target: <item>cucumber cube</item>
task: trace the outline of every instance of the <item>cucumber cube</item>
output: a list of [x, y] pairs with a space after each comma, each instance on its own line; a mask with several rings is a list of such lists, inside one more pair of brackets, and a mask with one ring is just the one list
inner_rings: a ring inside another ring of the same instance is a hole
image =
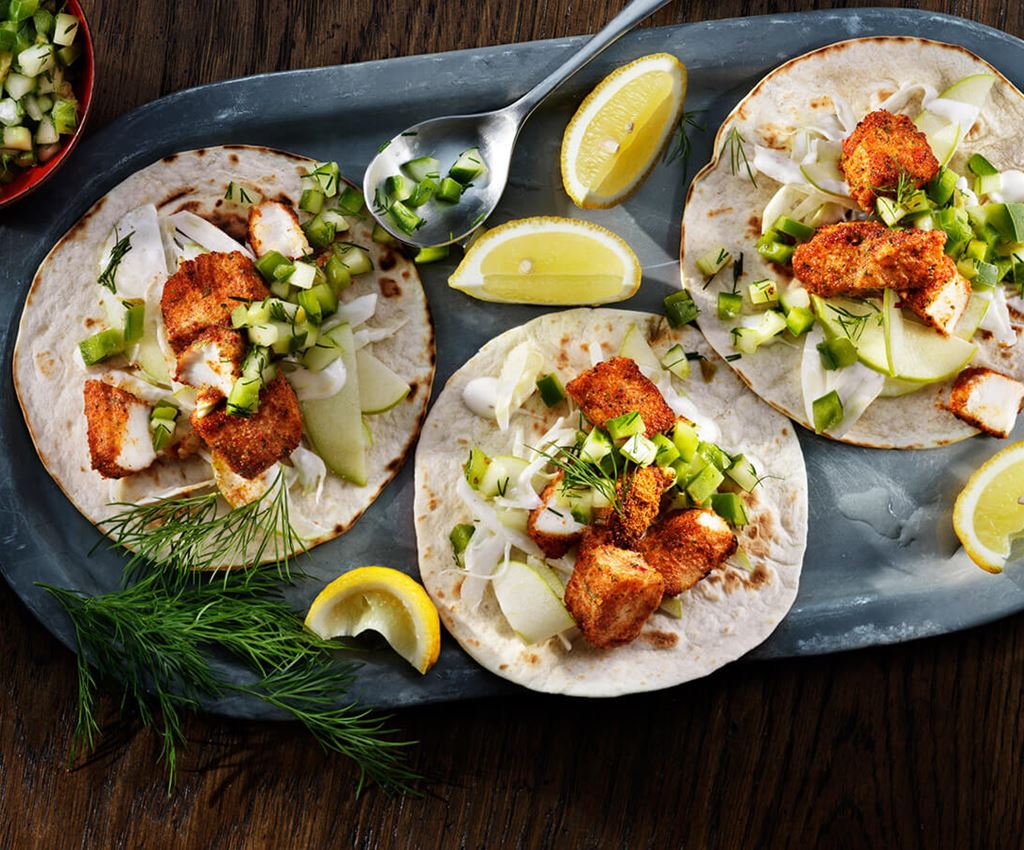
[[641, 466], [649, 466], [654, 462], [657, 455], [658, 449], [654, 442], [646, 437], [641, 433], [636, 433], [627, 440], [620, 449], [620, 453], [625, 457]]
[[611, 453], [613, 446], [610, 438], [604, 431], [598, 428], [593, 428], [586, 437], [580, 451], [580, 457], [584, 460], [596, 464]]
[[681, 418], [675, 424], [672, 435], [672, 440], [684, 461], [689, 462], [696, 456], [700, 441], [699, 435], [695, 427]]
[[706, 501], [716, 492], [718, 487], [724, 480], [724, 474], [713, 464], [709, 463], [692, 479], [686, 487], [687, 494], [697, 503], [702, 503]]
[[605, 423], [605, 427], [613, 440], [625, 439], [637, 434], [643, 434], [647, 428], [638, 410], [627, 413], [609, 420]]

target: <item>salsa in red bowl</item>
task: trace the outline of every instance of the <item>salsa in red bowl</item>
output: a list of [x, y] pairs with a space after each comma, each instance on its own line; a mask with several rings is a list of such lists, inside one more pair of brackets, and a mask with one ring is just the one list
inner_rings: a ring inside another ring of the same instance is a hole
[[77, 142], [85, 125], [91, 104], [94, 82], [94, 54], [90, 31], [78, 0], [0, 0], [0, 209], [30, 193], [59, 168]]

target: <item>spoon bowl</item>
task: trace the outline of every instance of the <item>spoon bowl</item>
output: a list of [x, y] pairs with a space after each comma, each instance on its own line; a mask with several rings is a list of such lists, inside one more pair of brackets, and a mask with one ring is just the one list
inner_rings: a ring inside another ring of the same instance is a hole
[[[509, 106], [495, 111], [435, 118], [412, 126], [397, 135], [384, 145], [365, 171], [363, 189], [367, 207], [380, 226], [400, 241], [421, 248], [446, 245], [466, 238], [486, 220], [499, 203], [507, 182], [514, 146], [523, 125], [529, 116], [550, 93], [617, 39], [671, 0], [633, 0], [597, 34], [535, 87]], [[421, 156], [434, 156], [440, 163], [438, 179], [442, 179], [460, 154], [473, 147], [478, 148], [487, 171], [467, 188], [457, 204], [433, 200], [416, 209], [423, 222], [414, 232], [406, 232], [388, 213], [384, 185], [387, 178], [402, 173], [401, 165]]]
[[[399, 240], [420, 247], [446, 245], [469, 236], [497, 206], [507, 182], [512, 153], [520, 124], [508, 109], [469, 115], [452, 116], [424, 121], [395, 136], [376, 156], [365, 173], [363, 187], [367, 205], [381, 226]], [[402, 165], [417, 157], [432, 156], [440, 161], [439, 181], [447, 174], [447, 170], [463, 152], [475, 146], [488, 169], [467, 188], [457, 204], [435, 201], [416, 209], [425, 222], [412, 234], [400, 229], [379, 202], [378, 190], [389, 176], [402, 173]]]

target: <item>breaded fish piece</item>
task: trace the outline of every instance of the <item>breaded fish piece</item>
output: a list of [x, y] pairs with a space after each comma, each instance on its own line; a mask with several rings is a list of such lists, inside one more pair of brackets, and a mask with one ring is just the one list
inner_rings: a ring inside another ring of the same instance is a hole
[[637, 410], [643, 419], [647, 438], [673, 427], [676, 417], [656, 386], [642, 374], [634, 360], [623, 357], [613, 357], [580, 374], [566, 385], [566, 390], [580, 408], [589, 421], [597, 427], [604, 427], [608, 420]]
[[737, 547], [735, 534], [724, 519], [709, 509], [690, 509], [669, 514], [652, 528], [640, 543], [639, 550], [649, 565], [661, 574], [665, 583], [665, 596], [675, 596], [697, 584], [712, 570], [733, 555]]
[[277, 251], [286, 257], [293, 259], [309, 255], [312, 250], [294, 209], [289, 206], [276, 201], [264, 201], [250, 207], [248, 222], [248, 241], [259, 258], [272, 250]]
[[971, 293], [971, 283], [957, 271], [954, 265], [954, 274], [945, 284], [928, 286], [900, 293], [903, 306], [909, 309], [942, 334], [949, 335], [953, 332], [967, 307]]
[[919, 229], [891, 230], [875, 220], [837, 223], [820, 228], [810, 240], [797, 246], [793, 256], [793, 273], [810, 292], [825, 298], [837, 295], [889, 288], [902, 292], [917, 289], [935, 289], [948, 283], [956, 274], [955, 262], [943, 252], [947, 236], [943, 230], [924, 231]]
[[212, 388], [218, 394], [225, 397], [229, 395], [235, 381], [241, 374], [241, 366], [246, 354], [246, 343], [239, 331], [223, 327], [210, 327], [203, 331], [187, 346], [178, 353], [177, 360], [176, 381], [197, 388]]
[[301, 412], [294, 390], [283, 375], [277, 375], [260, 393], [258, 410], [251, 416], [228, 415], [223, 404], [204, 416], [200, 416], [194, 411], [190, 419], [194, 429], [213, 451], [220, 454], [232, 471], [247, 479], [254, 479], [274, 463], [288, 457], [300, 443], [302, 432]]
[[894, 196], [901, 178], [919, 188], [934, 178], [938, 172], [939, 164], [925, 136], [907, 116], [894, 114], [884, 110], [877, 110], [868, 114], [857, 126], [851, 135], [843, 141], [840, 165], [850, 189], [850, 195], [865, 212], [873, 212], [878, 194]]
[[565, 589], [564, 600], [567, 608], [580, 627], [586, 639], [595, 647], [608, 648], [627, 644], [638, 636], [651, 613], [661, 604], [665, 580], [637, 553], [603, 543], [596, 545], [582, 545], [573, 573]]
[[545, 487], [540, 496], [543, 504], [531, 510], [527, 523], [528, 534], [537, 544], [548, 558], [561, 558], [581, 537], [585, 526], [575, 520], [568, 508], [551, 506], [561, 487], [563, 476], [561, 472]]
[[84, 412], [87, 422], [87, 434], [92, 468], [107, 478], [121, 478], [148, 468], [157, 459], [149, 426], [151, 406], [126, 390], [101, 381], [87, 380], [84, 386]]
[[627, 549], [636, 549], [640, 540], [657, 517], [660, 509], [661, 498], [665, 491], [675, 483], [676, 477], [674, 470], [651, 466], [638, 469], [620, 481], [617, 486], [622, 503], [622, 512], [612, 514], [609, 524], [615, 543]]
[[963, 370], [958, 376], [950, 393], [949, 409], [961, 420], [994, 437], [1007, 438], [1013, 429], [1024, 398], [1024, 384], [1012, 378], [985, 367], [974, 367]]
[[269, 296], [269, 290], [250, 259], [239, 252], [225, 253], [203, 253], [192, 260], [184, 262], [165, 284], [161, 301], [161, 308], [169, 344], [176, 353], [181, 352], [206, 329], [212, 327], [230, 328], [231, 313], [242, 301], [261, 300]]

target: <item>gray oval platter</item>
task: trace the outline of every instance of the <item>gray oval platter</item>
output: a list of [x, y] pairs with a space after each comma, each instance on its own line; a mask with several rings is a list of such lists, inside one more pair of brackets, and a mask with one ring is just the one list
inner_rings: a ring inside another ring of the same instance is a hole
[[[61, 173], [26, 201], [0, 214], [0, 339], [5, 377], [0, 396], [0, 572], [38, 618], [64, 643], [73, 647], [72, 627], [57, 604], [33, 583], [43, 581], [95, 594], [115, 589], [122, 559], [108, 551], [87, 555], [100, 537], [47, 476], [30, 442], [10, 379], [12, 349], [25, 293], [37, 266], [53, 244], [94, 201], [129, 174], [170, 152], [224, 143], [263, 144], [342, 163], [342, 172], [357, 180], [381, 142], [402, 128], [434, 115], [485, 110], [507, 104], [578, 47], [582, 39], [573, 38], [251, 77], [180, 92], [135, 110], [85, 139]], [[878, 451], [837, 445], [800, 431], [810, 482], [810, 538], [799, 596], [786, 621], [751, 657], [770, 658], [838, 651], [960, 630], [1024, 610], [1024, 590], [1012, 573], [992, 577], [973, 566], [959, 549], [949, 521], [952, 501], [969, 472], [998, 448], [992, 440], [974, 439], [949, 448], [915, 452]], [[961, 44], [992, 62], [1018, 85], [1024, 84], [1024, 43], [998, 31], [956, 18], [920, 12], [871, 9], [737, 19], [638, 31], [624, 38], [571, 82], [531, 119], [519, 143], [508, 190], [491, 224], [526, 215], [581, 215], [562, 193], [557, 156], [563, 128], [581, 99], [610, 69], [640, 55], [661, 51], [677, 54], [690, 68], [687, 110], [701, 110], [706, 133], [693, 132], [689, 176], [709, 159], [714, 129], [759, 77], [790, 57], [836, 40], [871, 35], [913, 35]], [[635, 249], [645, 269], [644, 286], [624, 307], [659, 311], [663, 297], [678, 286], [678, 237], [686, 177], [679, 161], [658, 167], [639, 192], [618, 209], [583, 214], [621, 234]], [[291, 599], [302, 610], [324, 582], [351, 566], [383, 562], [416, 574], [411, 460], [349, 534], [315, 550], [303, 565], [313, 579], [294, 588]], [[437, 666], [423, 679], [388, 651], [368, 651], [354, 695], [369, 706], [394, 707], [514, 692], [516, 688], [479, 668], [447, 637]], [[447, 289], [452, 263], [422, 267], [439, 339], [436, 394], [455, 370], [488, 339], [543, 312], [537, 308], [488, 305]], [[209, 704], [211, 710], [238, 717], [276, 717], [276, 713], [251, 698], [236, 697]], [[225, 676], [243, 676], [242, 669], [225, 666]]]

